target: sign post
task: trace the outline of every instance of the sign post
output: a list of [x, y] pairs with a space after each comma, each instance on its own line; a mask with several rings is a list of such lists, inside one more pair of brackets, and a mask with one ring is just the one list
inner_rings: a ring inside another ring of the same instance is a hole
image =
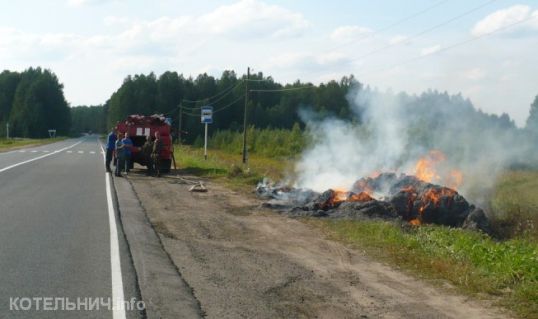
[[207, 160], [207, 150], [208, 130], [208, 124], [211, 124], [213, 120], [212, 121], [213, 107], [211, 106], [203, 106], [201, 109], [201, 123], [205, 125], [205, 129], [204, 148], [204, 159]]
[[7, 121], [6, 126], [6, 138], [8, 139], [10, 138], [9, 131], [9, 124]]

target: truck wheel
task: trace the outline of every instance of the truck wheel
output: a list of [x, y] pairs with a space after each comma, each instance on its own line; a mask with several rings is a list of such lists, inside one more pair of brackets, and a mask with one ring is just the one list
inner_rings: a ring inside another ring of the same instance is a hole
[[161, 171], [164, 173], [169, 173], [171, 168], [171, 159], [166, 159], [168, 160], [161, 160]]

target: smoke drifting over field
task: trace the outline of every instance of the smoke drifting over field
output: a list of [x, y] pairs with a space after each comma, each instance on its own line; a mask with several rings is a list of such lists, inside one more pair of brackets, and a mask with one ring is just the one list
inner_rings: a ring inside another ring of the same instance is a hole
[[461, 193], [476, 201], [492, 186], [502, 169], [517, 164], [524, 164], [528, 158], [530, 146], [521, 130], [516, 128], [508, 116], [488, 115], [474, 109], [471, 103], [459, 95], [451, 96], [445, 93], [427, 92], [419, 96], [411, 96], [404, 94], [381, 93], [357, 86], [347, 94], [355, 118], [351, 119], [326, 118], [321, 120], [311, 112], [303, 111], [301, 115], [312, 141], [311, 147], [304, 152], [296, 167], [296, 186], [321, 191], [328, 189], [349, 189], [358, 178], [386, 171], [416, 175], [420, 169], [420, 159], [428, 158], [436, 163], [433, 167], [427, 167], [432, 182], [451, 186], [456, 178], [459, 185], [454, 185]]

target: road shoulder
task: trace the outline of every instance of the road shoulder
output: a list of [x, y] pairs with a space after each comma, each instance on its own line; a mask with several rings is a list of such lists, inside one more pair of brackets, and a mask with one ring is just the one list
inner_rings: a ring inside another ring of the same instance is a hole
[[322, 318], [508, 318], [501, 310], [490, 307], [485, 303], [438, 288], [371, 259], [363, 253], [327, 239], [316, 229], [304, 223], [259, 208], [259, 202], [252, 195], [234, 192], [221, 185], [205, 180], [208, 193], [193, 193], [188, 190], [198, 179], [191, 176], [171, 176], [159, 179], [131, 173], [129, 178], [144, 207], [149, 220], [158, 234], [165, 249], [200, 302], [200, 306], [206, 318], [233, 318], [242, 317], [273, 318], [277, 317]]
[[164, 249], [158, 236], [149, 222], [136, 194], [128, 180], [124, 178], [114, 178], [114, 186], [116, 191], [120, 216], [126, 238], [128, 242], [136, 272], [141, 295], [146, 305], [146, 313], [148, 318], [201, 318], [202, 314], [199, 304], [193, 294], [191, 289], [182, 278], [177, 269]]

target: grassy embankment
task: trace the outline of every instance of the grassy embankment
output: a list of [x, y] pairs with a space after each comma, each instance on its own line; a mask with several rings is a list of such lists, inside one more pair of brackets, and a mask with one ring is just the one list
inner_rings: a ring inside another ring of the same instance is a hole
[[10, 139], [0, 138], [0, 152], [2, 152], [20, 148], [32, 146], [43, 145], [52, 143], [67, 139], [64, 137], [55, 137], [57, 138], [35, 139], [20, 138]]
[[[420, 277], [446, 280], [454, 285], [459, 291], [496, 300], [499, 304], [512, 310], [523, 318], [538, 318], [538, 230], [534, 227], [538, 214], [538, 172], [526, 171], [508, 172], [499, 179], [495, 192], [491, 200], [491, 207], [499, 217], [495, 222], [496, 228], [505, 239], [495, 240], [479, 233], [437, 226], [405, 227], [395, 223], [375, 221], [333, 221], [314, 219], [305, 221], [324, 231], [328, 237], [342, 241], [352, 246], [365, 250], [370, 254], [400, 268], [411, 272]], [[234, 187], [251, 189], [264, 175], [277, 180], [285, 175], [285, 170], [291, 168], [293, 159], [280, 156], [262, 156], [254, 154], [250, 156], [248, 171], [242, 169], [241, 154], [220, 150], [210, 150], [208, 160], [203, 160], [203, 151], [199, 148], [184, 146], [175, 152], [179, 167], [190, 173], [215, 178]]]

